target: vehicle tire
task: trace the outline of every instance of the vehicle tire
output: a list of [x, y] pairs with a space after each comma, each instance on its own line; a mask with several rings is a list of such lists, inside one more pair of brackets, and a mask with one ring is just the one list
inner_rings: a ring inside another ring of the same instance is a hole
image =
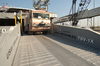
[[33, 35], [33, 32], [32, 31], [28, 31], [28, 35]]
[[26, 34], [28, 34], [28, 31], [23, 32]]
[[29, 24], [28, 27], [28, 35], [33, 35], [33, 32], [31, 31], [29, 31]]
[[44, 31], [43, 34], [47, 34], [47, 31]]

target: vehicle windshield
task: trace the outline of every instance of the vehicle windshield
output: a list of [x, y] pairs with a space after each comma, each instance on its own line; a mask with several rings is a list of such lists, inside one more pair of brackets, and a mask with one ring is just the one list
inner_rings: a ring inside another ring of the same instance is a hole
[[33, 18], [44, 19], [49, 19], [49, 14], [45, 14], [39, 13], [33, 13]]

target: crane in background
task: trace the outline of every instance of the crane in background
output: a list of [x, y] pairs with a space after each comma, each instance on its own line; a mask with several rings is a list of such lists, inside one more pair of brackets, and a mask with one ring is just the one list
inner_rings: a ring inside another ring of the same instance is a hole
[[73, 0], [72, 5], [72, 7], [69, 14], [71, 14], [72, 11], [72, 18], [69, 20], [72, 20], [72, 26], [76, 26], [78, 22], [78, 21], [77, 17], [80, 16], [82, 16], [87, 8], [91, 1], [92, 0], [81, 0], [79, 4], [79, 6], [77, 12], [76, 11], [76, 1], [78, 0]]
[[[72, 6], [70, 10], [69, 15], [64, 16], [58, 19], [54, 20], [54, 23], [59, 23], [72, 21], [72, 26], [77, 26], [78, 22], [80, 19], [84, 19], [84, 17], [82, 17], [82, 16], [86, 10], [91, 1], [92, 0], [81, 0], [79, 4], [79, 6], [77, 12], [76, 11], [76, 1], [78, 0], [72, 0]], [[80, 18], [79, 19], [79, 17], [80, 17]]]
[[48, 11], [48, 4], [50, 0], [33, 0], [33, 8], [37, 10], [43, 10]]

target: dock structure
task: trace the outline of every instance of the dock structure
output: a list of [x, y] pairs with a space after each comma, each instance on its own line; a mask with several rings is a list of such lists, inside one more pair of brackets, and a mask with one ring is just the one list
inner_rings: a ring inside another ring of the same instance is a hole
[[[52, 13], [50, 15], [51, 22], [50, 26], [51, 34], [42, 34], [41, 32], [37, 32], [36, 35], [30, 35], [24, 34], [24, 26], [26, 21], [26, 17], [29, 15], [29, 11], [32, 9], [16, 8], [9, 8], [5, 9], [1, 9], [0, 14], [0, 66], [99, 66], [100, 64], [100, 33], [88, 28], [82, 28], [75, 26], [73, 26], [57, 25], [53, 23], [58, 23], [63, 22], [67, 20], [67, 16], [65, 16], [56, 20], [52, 22], [52, 19], [56, 17], [56, 15]], [[95, 7], [96, 13], [93, 13], [94, 9], [85, 11], [82, 17], [78, 17], [79, 19], [86, 18], [87, 18], [87, 13], [89, 14], [89, 18], [100, 15], [100, 7], [96, 8]], [[70, 16], [69, 14], [68, 16]], [[29, 22], [31, 22], [30, 20]]]

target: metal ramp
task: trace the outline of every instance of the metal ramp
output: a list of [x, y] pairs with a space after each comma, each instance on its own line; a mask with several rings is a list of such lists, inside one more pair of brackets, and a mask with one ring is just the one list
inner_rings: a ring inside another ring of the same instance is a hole
[[[72, 41], [67, 39], [67, 40], [64, 38], [60, 36], [56, 35], [52, 35], [48, 34], [49, 35], [27, 35], [21, 36], [21, 37], [18, 48], [17, 52], [15, 56], [14, 61], [12, 65], [13, 66], [81, 66], [79, 65], [84, 66], [98, 66], [100, 65], [99, 63], [100, 59], [98, 55], [98, 59], [95, 52], [96, 52], [98, 51], [94, 49], [83, 45], [80, 45], [80, 44], [76, 42], [72, 42]], [[89, 49], [92, 50], [94, 50], [94, 53], [93, 51], [89, 51]], [[89, 58], [86, 58], [87, 57]]]
[[52, 55], [53, 54], [49, 52], [38, 40], [35, 36], [22, 36], [20, 40], [19, 47], [18, 45], [18, 50], [15, 58], [13, 66], [64, 66]]

